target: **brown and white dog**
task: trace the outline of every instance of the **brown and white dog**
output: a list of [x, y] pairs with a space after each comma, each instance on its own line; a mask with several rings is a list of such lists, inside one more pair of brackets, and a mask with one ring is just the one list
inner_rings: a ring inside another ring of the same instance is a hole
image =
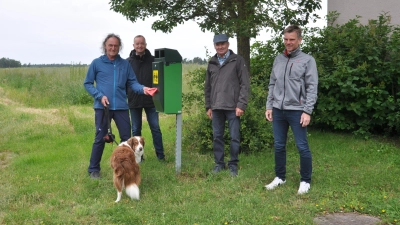
[[117, 190], [117, 198], [115, 202], [119, 202], [121, 200], [122, 192], [124, 188], [126, 193], [131, 199], [135, 199], [139, 200], [139, 185], [141, 181], [140, 171], [138, 162], [139, 163], [141, 162], [144, 151], [144, 144], [145, 146], [144, 138], [140, 136], [134, 136], [126, 141], [119, 144], [113, 152], [110, 159], [110, 163], [113, 170], [113, 179], [114, 185]]

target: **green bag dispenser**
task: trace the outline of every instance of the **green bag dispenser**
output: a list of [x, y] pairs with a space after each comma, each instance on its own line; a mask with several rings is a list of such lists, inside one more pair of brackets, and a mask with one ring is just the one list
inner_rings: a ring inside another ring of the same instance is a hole
[[157, 111], [167, 114], [178, 114], [182, 113], [182, 57], [177, 50], [165, 48], [160, 49], [155, 49], [155, 60], [152, 64], [153, 76], [153, 87], [157, 88], [158, 90], [153, 97], [153, 101], [155, 105]]

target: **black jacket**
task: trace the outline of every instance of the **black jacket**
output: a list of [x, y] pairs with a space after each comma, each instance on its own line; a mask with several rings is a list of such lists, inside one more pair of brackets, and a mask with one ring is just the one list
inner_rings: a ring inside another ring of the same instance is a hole
[[[150, 51], [146, 49], [144, 55], [140, 56], [136, 55], [136, 50], [132, 50], [129, 57], [127, 59], [132, 67], [136, 75], [136, 77], [139, 83], [147, 87], [152, 87], [152, 62], [154, 62], [154, 56], [151, 55]], [[127, 90], [129, 108], [142, 108], [155, 107], [153, 101], [152, 96], [146, 95], [142, 95], [134, 93], [129, 87]]]

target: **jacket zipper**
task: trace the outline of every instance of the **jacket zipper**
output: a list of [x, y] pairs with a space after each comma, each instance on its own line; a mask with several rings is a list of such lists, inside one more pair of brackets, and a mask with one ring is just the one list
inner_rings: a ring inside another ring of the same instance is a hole
[[289, 74], [289, 78], [291, 75], [291, 68], [292, 70], [293, 62], [290, 67]]
[[116, 94], [116, 67], [115, 60], [113, 64], [114, 68], [114, 88], [113, 93], [114, 91], [113, 96], [114, 108], [113, 108], [115, 111], [116, 103], [116, 98], [115, 100], [116, 96], [115, 98]]
[[[281, 105], [281, 110], [283, 110], [283, 105], [285, 97], [286, 90], [285, 92], [286, 86], [286, 73], [288, 64], [290, 60], [290, 59], [289, 57], [285, 67], [284, 78], [284, 90], [283, 92], [284, 94]], [[289, 72], [289, 76], [290, 76], [292, 65], [293, 67], [293, 63], [292, 62]]]

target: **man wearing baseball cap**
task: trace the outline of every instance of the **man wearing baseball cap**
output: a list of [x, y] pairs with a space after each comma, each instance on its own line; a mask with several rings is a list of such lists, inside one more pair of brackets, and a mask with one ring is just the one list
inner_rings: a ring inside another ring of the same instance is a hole
[[213, 136], [213, 146], [215, 166], [212, 172], [216, 173], [220, 172], [226, 168], [224, 157], [224, 138], [225, 122], [228, 121], [231, 141], [230, 144], [230, 159], [228, 162], [228, 166], [231, 176], [236, 177], [238, 174], [239, 150], [240, 146], [240, 116], [243, 116], [247, 106], [250, 87], [249, 71], [245, 64], [243, 57], [234, 53], [229, 47], [229, 37], [225, 34], [216, 34], [213, 40], [216, 53], [211, 59], [208, 64], [205, 81], [205, 104], [207, 116], [212, 120]]

